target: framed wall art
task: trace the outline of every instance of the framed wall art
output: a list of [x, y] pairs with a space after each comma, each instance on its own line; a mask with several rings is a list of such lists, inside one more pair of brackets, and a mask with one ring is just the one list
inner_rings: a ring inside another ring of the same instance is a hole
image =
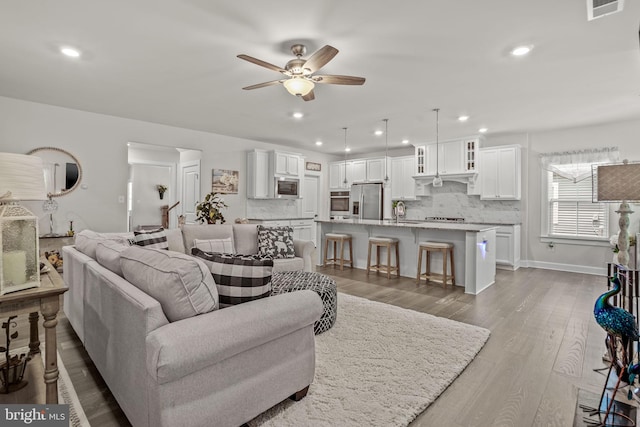
[[212, 169], [212, 192], [215, 192], [223, 194], [238, 194], [238, 190], [239, 172], [232, 170], [216, 169]]

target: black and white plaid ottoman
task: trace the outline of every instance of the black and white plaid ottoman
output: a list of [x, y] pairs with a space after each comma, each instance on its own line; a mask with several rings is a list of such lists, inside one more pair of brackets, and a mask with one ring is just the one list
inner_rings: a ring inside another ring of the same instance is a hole
[[317, 335], [329, 330], [335, 323], [337, 315], [337, 290], [335, 281], [328, 276], [320, 273], [299, 271], [290, 271], [286, 272], [275, 272], [272, 276], [272, 288], [271, 295], [277, 295], [282, 293], [308, 289], [314, 291], [321, 297], [323, 304], [323, 313], [319, 320], [314, 324], [314, 333]]

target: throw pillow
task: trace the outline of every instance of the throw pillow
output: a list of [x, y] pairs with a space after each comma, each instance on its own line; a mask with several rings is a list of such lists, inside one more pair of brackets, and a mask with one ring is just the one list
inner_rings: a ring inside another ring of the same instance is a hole
[[271, 292], [271, 278], [273, 266], [273, 260], [264, 258], [254, 255], [242, 255], [211, 253], [203, 251], [194, 247], [191, 254], [202, 259], [210, 270], [217, 287], [220, 300], [220, 307], [235, 305], [269, 296]]
[[210, 239], [208, 240], [194, 239], [194, 242], [193, 246], [205, 252], [230, 253], [235, 253], [233, 242], [232, 238], [226, 238], [224, 239]]
[[98, 243], [107, 240], [111, 240], [126, 245], [130, 244], [129, 240], [134, 235], [131, 233], [98, 233], [91, 230], [83, 230], [75, 235], [75, 245], [78, 250], [91, 258], [96, 259], [96, 249]]
[[164, 228], [160, 228], [155, 230], [148, 230], [134, 231], [134, 244], [145, 247], [150, 248], [159, 249], [163, 249], [168, 250], [169, 248], [167, 237]]
[[258, 225], [258, 255], [263, 256], [267, 256], [275, 259], [288, 258], [295, 258], [295, 253], [293, 241], [293, 228], [289, 226], [276, 226], [270, 227]]
[[172, 251], [155, 249], [133, 245], [122, 251], [120, 255], [120, 262], [124, 278], [135, 286], [155, 299], [159, 302], [168, 320], [172, 322], [212, 311], [218, 308], [218, 295], [216, 287], [210, 272], [204, 262], [188, 255]]
[[96, 259], [101, 265], [122, 277], [123, 277], [122, 269], [120, 263], [120, 256], [123, 250], [124, 250], [130, 246], [114, 241], [107, 240], [97, 243], [96, 250]]

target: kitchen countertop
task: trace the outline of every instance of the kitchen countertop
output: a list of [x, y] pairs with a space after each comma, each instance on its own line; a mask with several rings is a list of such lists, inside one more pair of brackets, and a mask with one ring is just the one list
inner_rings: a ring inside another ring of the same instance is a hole
[[296, 217], [276, 218], [246, 218], [247, 220], [252, 221], [276, 221], [295, 220], [306, 220], [306, 219], [310, 220], [314, 219], [314, 217], [304, 216], [300, 217]]
[[470, 231], [479, 232], [498, 228], [499, 225], [468, 223], [443, 222], [412, 220], [408, 220], [396, 222], [395, 220], [371, 220], [349, 219], [316, 219], [316, 222], [324, 223], [337, 224], [367, 225], [374, 226], [425, 229], [446, 230]]

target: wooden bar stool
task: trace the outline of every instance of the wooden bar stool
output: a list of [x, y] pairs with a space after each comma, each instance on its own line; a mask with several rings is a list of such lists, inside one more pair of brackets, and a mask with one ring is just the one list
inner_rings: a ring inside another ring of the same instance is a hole
[[[455, 283], [454, 244], [442, 242], [427, 242], [419, 242], [418, 266], [417, 271], [416, 283], [420, 284], [421, 277], [428, 281], [434, 279], [443, 283], [445, 289], [447, 284], [450, 280], [452, 287]], [[431, 252], [441, 252], [443, 257], [442, 274], [435, 273], [431, 272]], [[421, 273], [422, 267], [423, 252], [426, 252], [426, 269], [425, 273]], [[447, 254], [450, 258], [450, 273], [447, 273]]]
[[[390, 279], [391, 272], [395, 271], [399, 279], [400, 275], [399, 244], [398, 238], [376, 237], [369, 237], [368, 243], [367, 276], [371, 270], [378, 272], [387, 272], [387, 278]], [[381, 248], [385, 246], [387, 253], [387, 264], [381, 264]], [[371, 259], [372, 247], [374, 247], [376, 252], [376, 258], [377, 264], [371, 266]], [[395, 266], [391, 266], [391, 252], [394, 247], [395, 249]]]
[[[350, 234], [328, 233], [325, 236], [324, 257], [323, 266], [327, 266], [329, 262], [332, 265], [340, 265], [340, 270], [343, 270], [344, 264], [348, 263], [351, 268], [353, 268], [352, 238]], [[349, 243], [349, 259], [345, 261], [344, 252], [344, 247], [345, 243]], [[333, 258], [328, 258], [328, 248], [331, 242], [333, 242]], [[340, 258], [337, 257], [337, 243], [340, 243]]]

